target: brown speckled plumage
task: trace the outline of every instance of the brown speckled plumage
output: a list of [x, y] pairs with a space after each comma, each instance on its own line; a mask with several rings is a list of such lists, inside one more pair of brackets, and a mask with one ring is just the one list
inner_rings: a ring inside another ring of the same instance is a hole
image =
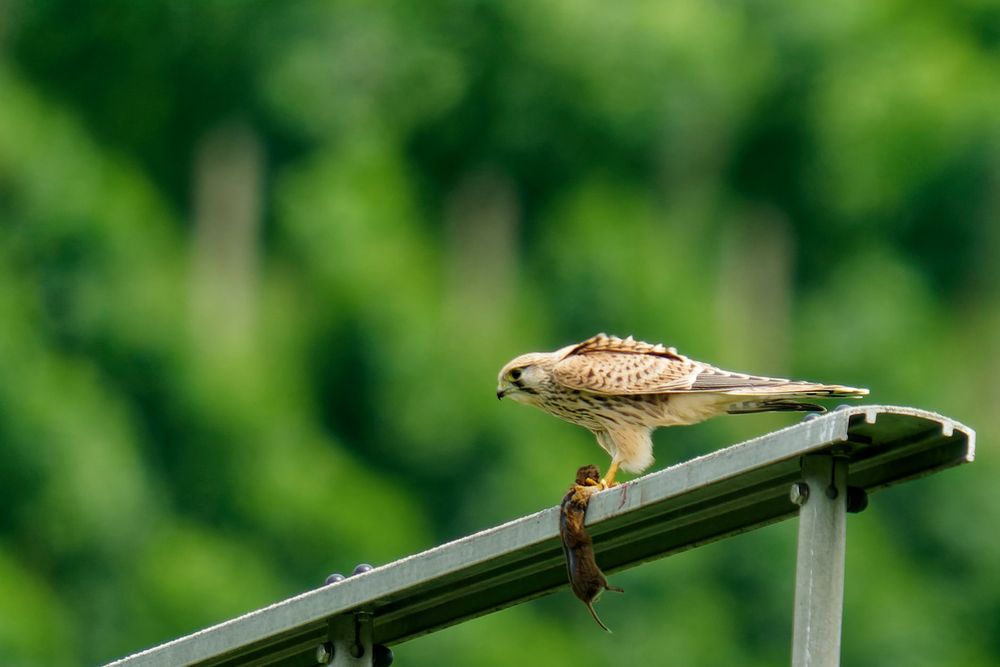
[[770, 411], [807, 410], [823, 411], [820, 406], [802, 401], [809, 398], [858, 397], [868, 393], [866, 389], [744, 374], [726, 371], [681, 355], [675, 349], [625, 338], [599, 334], [587, 340], [550, 353], [531, 353], [519, 356], [504, 366], [499, 375], [497, 395], [534, 405], [564, 420], [583, 426], [594, 433], [598, 442], [613, 458], [606, 481], [611, 482], [619, 465], [630, 472], [640, 472], [653, 463], [651, 433], [656, 427], [693, 424], [717, 415]]

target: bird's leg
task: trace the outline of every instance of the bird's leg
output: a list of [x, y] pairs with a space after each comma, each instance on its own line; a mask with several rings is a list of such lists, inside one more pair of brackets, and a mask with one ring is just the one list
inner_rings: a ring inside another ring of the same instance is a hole
[[617, 473], [619, 466], [619, 462], [617, 459], [613, 459], [607, 473], [600, 482], [600, 485], [604, 488], [610, 488], [616, 485], [614, 479]]

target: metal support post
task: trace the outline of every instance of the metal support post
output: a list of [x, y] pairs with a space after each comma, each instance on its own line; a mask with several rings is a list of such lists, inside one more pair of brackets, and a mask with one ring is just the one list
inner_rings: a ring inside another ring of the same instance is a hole
[[317, 663], [329, 665], [333, 667], [373, 667], [373, 632], [372, 613], [357, 612], [336, 616], [329, 621], [329, 641], [319, 646], [316, 653]]
[[792, 667], [835, 667], [840, 664], [841, 625], [843, 609], [848, 458], [826, 455], [806, 455], [801, 460], [802, 481], [794, 483], [791, 492], [792, 501], [800, 506], [792, 652]]

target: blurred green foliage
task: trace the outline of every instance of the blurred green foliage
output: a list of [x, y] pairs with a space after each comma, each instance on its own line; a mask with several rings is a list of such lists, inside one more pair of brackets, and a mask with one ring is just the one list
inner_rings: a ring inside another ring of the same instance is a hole
[[[578, 464], [606, 461], [585, 431], [493, 398], [495, 371], [515, 353], [553, 348], [604, 331], [658, 341], [727, 367], [871, 387], [873, 401], [930, 408], [977, 427], [982, 447], [977, 464], [877, 495], [869, 512], [850, 519], [844, 662], [851, 665], [991, 665], [1000, 661], [1000, 496], [993, 447], [1000, 428], [1000, 5], [989, 0], [925, 3], [870, 0], [817, 5], [786, 2], [423, 2], [88, 2], [6, 0], [0, 14], [0, 664], [94, 664], [163, 641], [318, 585], [328, 572], [388, 561], [557, 502]], [[610, 664], [771, 665], [786, 661], [790, 632], [794, 524], [782, 524], [613, 576], [628, 592], [600, 603], [615, 636], [600, 634], [576, 599], [564, 592], [397, 647], [406, 665], [507, 665], [514, 642], [536, 665]], [[788, 416], [730, 419], [657, 434], [659, 462], [667, 464], [788, 423]]]

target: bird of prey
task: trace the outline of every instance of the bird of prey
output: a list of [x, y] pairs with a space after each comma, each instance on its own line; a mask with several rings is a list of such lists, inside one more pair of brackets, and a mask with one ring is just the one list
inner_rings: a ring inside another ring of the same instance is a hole
[[638, 474], [653, 464], [651, 432], [658, 427], [694, 424], [718, 415], [779, 411], [825, 411], [821, 406], [802, 400], [812, 398], [845, 398], [866, 396], [868, 389], [750, 375], [723, 370], [679, 354], [675, 348], [602, 334], [552, 352], [522, 354], [505, 365], [499, 373], [497, 395], [539, 407], [546, 412], [592, 431], [601, 447], [612, 457], [611, 465], [600, 486], [611, 486], [619, 468]]

